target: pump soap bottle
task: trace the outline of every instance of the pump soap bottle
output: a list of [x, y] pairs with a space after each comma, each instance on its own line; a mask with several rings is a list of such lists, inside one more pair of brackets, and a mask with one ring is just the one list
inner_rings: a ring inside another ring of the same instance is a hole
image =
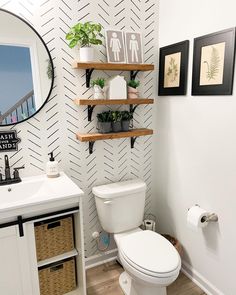
[[59, 177], [60, 173], [59, 175], [59, 167], [58, 163], [55, 159], [53, 155], [53, 152], [52, 152], [47, 155], [50, 155], [50, 158], [46, 165], [46, 171], [47, 177], [52, 178], [54, 178]]

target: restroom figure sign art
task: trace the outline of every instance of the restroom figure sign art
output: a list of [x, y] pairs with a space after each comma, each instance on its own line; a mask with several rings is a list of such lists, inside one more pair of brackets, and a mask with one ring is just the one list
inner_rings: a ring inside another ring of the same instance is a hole
[[108, 62], [113, 63], [126, 63], [126, 58], [124, 40], [124, 36], [122, 31], [117, 30], [113, 30], [107, 29], [106, 31], [105, 29], [106, 42], [107, 56]]
[[139, 64], [143, 63], [143, 54], [142, 37], [141, 33], [133, 32], [125, 32], [126, 51], [127, 58], [127, 62], [133, 64]]
[[139, 49], [138, 40], [137, 42], [136, 37], [134, 33], [133, 35], [132, 33], [131, 38], [129, 45], [129, 49], [131, 50], [131, 58], [132, 62], [138, 62], [138, 53]]
[[117, 34], [118, 33], [114, 32], [112, 33], [112, 37], [110, 41], [110, 47], [112, 51], [114, 56], [114, 60], [118, 62], [120, 59], [120, 55], [121, 47], [121, 43], [118, 37], [117, 38]]

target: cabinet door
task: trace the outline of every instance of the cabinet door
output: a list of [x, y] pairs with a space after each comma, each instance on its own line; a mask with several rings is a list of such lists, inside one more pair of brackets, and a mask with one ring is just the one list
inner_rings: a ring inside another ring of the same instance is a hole
[[0, 294], [11, 295], [23, 295], [21, 280], [20, 254], [18, 243], [19, 238], [17, 228], [16, 226], [0, 229]]

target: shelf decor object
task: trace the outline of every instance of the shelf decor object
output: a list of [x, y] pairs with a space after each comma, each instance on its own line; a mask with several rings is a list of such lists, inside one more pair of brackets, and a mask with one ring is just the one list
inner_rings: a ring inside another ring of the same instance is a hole
[[132, 63], [133, 64], [137, 63], [138, 64], [142, 64], [144, 60], [143, 47], [143, 41], [142, 32], [126, 31], [124, 33], [125, 37], [126, 51], [126, 58], [128, 63]]
[[91, 76], [94, 70], [115, 71], [130, 71], [130, 80], [134, 80], [136, 77], [139, 71], [153, 71], [154, 69], [154, 65], [152, 64], [132, 64], [112, 63], [92, 62], [74, 62], [71, 66], [75, 69], [84, 69], [86, 72], [86, 87], [89, 88], [90, 84]]
[[145, 104], [152, 104], [154, 103], [154, 99], [145, 99], [141, 98], [135, 99], [124, 99], [108, 100], [86, 99], [82, 99], [78, 98], [74, 100], [74, 103], [77, 105], [84, 106], [88, 106], [88, 121], [91, 121], [92, 119], [92, 115], [94, 108], [98, 105], [130, 105], [130, 112], [133, 113], [138, 106], [138, 105]]
[[185, 41], [170, 45], [160, 48], [160, 55], [159, 62], [160, 66], [159, 81], [158, 94], [159, 96], [180, 95], [186, 95], [187, 85], [188, 59], [189, 53], [189, 41], [187, 40]]
[[235, 28], [232, 28], [221, 31], [207, 35], [199, 37], [194, 39], [193, 71], [192, 80], [192, 95], [232, 95], [233, 87], [233, 80], [235, 56]]
[[131, 148], [134, 148], [134, 144], [137, 138], [137, 137], [142, 136], [152, 135], [153, 134], [153, 130], [152, 129], [148, 129], [142, 128], [144, 129], [134, 129], [126, 132], [110, 133], [103, 134], [99, 133], [83, 134], [79, 133], [78, 132], [76, 136], [78, 140], [80, 140], [82, 142], [89, 142], [89, 153], [92, 154], [95, 141], [102, 140], [116, 139], [125, 138], [131, 138]]
[[110, 29], [105, 29], [106, 49], [107, 55], [107, 59], [109, 63], [126, 63], [127, 60], [126, 55], [125, 44], [123, 31], [115, 29], [116, 30]]
[[73, 48], [78, 45], [79, 46], [80, 54], [80, 61], [93, 61], [94, 59], [94, 49], [91, 45], [102, 45], [102, 41], [103, 35], [101, 32], [102, 30], [102, 25], [99, 23], [95, 23], [88, 21], [89, 22], [75, 24], [66, 35], [66, 40], [70, 41], [69, 42], [69, 48]]

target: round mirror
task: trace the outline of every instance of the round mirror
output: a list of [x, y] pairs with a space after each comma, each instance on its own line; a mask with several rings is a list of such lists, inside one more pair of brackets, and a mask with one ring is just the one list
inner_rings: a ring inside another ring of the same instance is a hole
[[43, 40], [33, 27], [24, 20], [8, 11], [0, 9], [0, 126], [12, 125], [26, 120], [35, 115], [43, 106], [49, 97], [52, 90], [54, 78], [53, 62], [48, 49]]

